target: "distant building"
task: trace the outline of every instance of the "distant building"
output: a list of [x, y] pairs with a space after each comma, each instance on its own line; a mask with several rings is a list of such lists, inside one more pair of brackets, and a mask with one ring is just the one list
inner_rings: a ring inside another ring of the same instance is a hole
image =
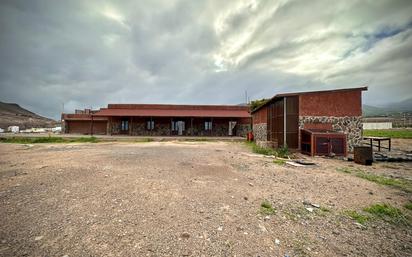
[[363, 129], [367, 130], [384, 129], [391, 129], [393, 125], [393, 118], [383, 117], [366, 117], [368, 118], [363, 118]]
[[[286, 146], [293, 149], [302, 149], [301, 133], [303, 129], [322, 132], [325, 136], [314, 143], [309, 147], [320, 148], [326, 148], [325, 152], [329, 152], [333, 147], [339, 147], [346, 146], [348, 151], [352, 151], [353, 146], [360, 144], [362, 136], [362, 91], [367, 90], [367, 87], [354, 88], [320, 91], [304, 92], [280, 94], [276, 95], [266, 102], [252, 111], [253, 130], [255, 139], [258, 144], [275, 147], [279, 147]], [[346, 135], [347, 142], [342, 142], [325, 137], [329, 131], [338, 132]], [[338, 146], [334, 146], [335, 142]]]
[[8, 128], [8, 132], [17, 133], [19, 133], [19, 126], [9, 126]]
[[251, 130], [251, 118], [248, 106], [222, 105], [172, 105], [150, 104], [109, 104], [107, 108], [102, 108], [99, 110], [88, 110], [83, 111], [77, 110], [75, 114], [62, 114], [62, 129], [63, 133], [88, 134], [126, 135], [139, 136], [245, 136]]

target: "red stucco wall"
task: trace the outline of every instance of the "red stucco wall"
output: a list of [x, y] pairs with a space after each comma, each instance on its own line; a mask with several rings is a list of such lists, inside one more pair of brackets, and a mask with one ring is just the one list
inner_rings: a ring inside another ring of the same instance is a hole
[[333, 116], [337, 117], [352, 116], [362, 116], [361, 97], [362, 92], [360, 89], [355, 91], [335, 92], [321, 92], [310, 94], [303, 94], [299, 96], [299, 116]]

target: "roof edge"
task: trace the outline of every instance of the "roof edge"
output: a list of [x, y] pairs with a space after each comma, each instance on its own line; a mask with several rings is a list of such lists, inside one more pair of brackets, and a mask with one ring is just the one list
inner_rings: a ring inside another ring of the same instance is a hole
[[336, 92], [355, 91], [367, 91], [369, 87], [365, 86], [364, 87], [348, 88], [337, 89], [323, 90], [312, 91], [302, 92], [297, 92], [285, 93], [277, 94], [271, 98], [269, 98], [266, 102], [252, 110], [251, 113], [252, 114], [256, 112], [262, 108], [267, 105], [274, 100], [280, 98], [291, 96], [297, 96], [307, 94], [321, 93], [332, 92]]

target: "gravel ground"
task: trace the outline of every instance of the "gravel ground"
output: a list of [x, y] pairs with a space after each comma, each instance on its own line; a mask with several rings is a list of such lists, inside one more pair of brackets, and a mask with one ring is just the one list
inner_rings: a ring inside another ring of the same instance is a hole
[[[378, 164], [371, 167], [364, 167], [339, 160], [305, 157], [318, 165], [307, 167], [295, 167], [273, 163], [272, 159], [252, 154], [248, 148], [241, 143], [219, 142], [151, 142], [144, 143], [52, 144], [25, 145], [9, 144], [0, 144], [0, 256], [286, 256], [412, 256], [412, 230], [407, 225], [395, 225], [375, 219], [362, 227], [342, 213], [347, 210], [358, 210], [376, 203], [389, 203], [408, 213], [402, 206], [412, 199], [411, 194], [337, 171], [337, 167], [361, 168], [366, 171], [411, 178], [412, 164]], [[271, 203], [276, 212], [270, 215], [260, 213], [260, 205], [265, 200]], [[302, 201], [318, 204], [322, 207], [309, 213]]]

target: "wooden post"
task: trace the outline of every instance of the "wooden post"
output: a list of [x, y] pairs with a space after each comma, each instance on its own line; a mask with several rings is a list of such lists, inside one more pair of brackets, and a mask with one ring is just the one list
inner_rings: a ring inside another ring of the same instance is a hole
[[132, 127], [133, 121], [133, 117], [130, 118], [129, 131], [129, 135], [132, 136], [132, 131], [133, 125]]
[[193, 136], [193, 117], [191, 117], [191, 136]]
[[93, 115], [91, 115], [91, 128], [90, 135], [93, 136]]
[[170, 123], [170, 136], [172, 136], [172, 128], [173, 118], [170, 118], [171, 122]]
[[211, 119], [211, 134], [210, 132], [211, 136], [213, 136], [213, 124], [214, 126], [213, 120], [213, 116]]

